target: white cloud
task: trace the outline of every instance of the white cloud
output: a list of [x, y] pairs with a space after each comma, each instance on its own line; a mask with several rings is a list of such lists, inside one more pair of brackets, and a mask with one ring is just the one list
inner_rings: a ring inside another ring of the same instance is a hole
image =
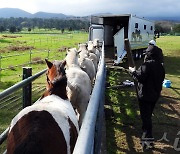
[[77, 15], [82, 16], [97, 13], [113, 13], [117, 14], [126, 13], [130, 13], [135, 14], [139, 16], [158, 16], [162, 15], [169, 16], [177, 14], [180, 14], [180, 1], [178, 0], [137, 0], [139, 1], [131, 0], [1, 0], [1, 3], [0, 8], [7, 7], [19, 8], [29, 12], [34, 13], [40, 11], [56, 13], [63, 13], [69, 15]]

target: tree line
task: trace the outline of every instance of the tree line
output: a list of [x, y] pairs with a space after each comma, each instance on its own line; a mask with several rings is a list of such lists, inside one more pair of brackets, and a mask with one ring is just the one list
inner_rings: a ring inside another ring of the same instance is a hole
[[180, 33], [180, 23], [178, 23], [167, 21], [159, 21], [155, 22], [155, 31], [159, 33], [163, 33], [170, 34]]
[[28, 28], [28, 30], [34, 29], [36, 27], [40, 29], [44, 28], [45, 29], [52, 29], [54, 28], [58, 30], [62, 30], [62, 33], [64, 29], [73, 30], [82, 30], [80, 29], [88, 30], [89, 26], [89, 21], [83, 20], [75, 20], [69, 19], [69, 20], [53, 18], [49, 19], [37, 18], [21, 18], [23, 17], [16, 18], [10, 17], [12, 18], [0, 18], [0, 32], [6, 31], [8, 30], [11, 32], [18, 32], [22, 30], [22, 28]]

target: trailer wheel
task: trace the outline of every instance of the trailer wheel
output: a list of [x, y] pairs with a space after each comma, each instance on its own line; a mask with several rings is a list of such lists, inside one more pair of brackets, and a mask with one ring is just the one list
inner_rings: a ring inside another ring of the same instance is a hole
[[135, 60], [138, 60], [139, 58], [139, 54], [137, 49], [135, 52]]
[[142, 48], [139, 52], [139, 59], [142, 59], [143, 57], [143, 52]]

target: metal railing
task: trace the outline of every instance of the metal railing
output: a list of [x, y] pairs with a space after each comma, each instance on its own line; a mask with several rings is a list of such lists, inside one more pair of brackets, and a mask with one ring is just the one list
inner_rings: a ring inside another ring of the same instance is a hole
[[[11, 67], [16, 68], [14, 67], [24, 66], [30, 64], [37, 63], [41, 61], [42, 61], [42, 59], [38, 60], [33, 60], [32, 55], [35, 54], [37, 55], [38, 53], [42, 53], [44, 54], [44, 58], [48, 58], [47, 59], [49, 58], [50, 51], [49, 49], [47, 50], [41, 50], [37, 51], [29, 50], [29, 52], [26, 52], [18, 54], [13, 54], [7, 55], [5, 56], [0, 53], [0, 71], [5, 70], [11, 69]], [[12, 60], [10, 58], [20, 57], [24, 56], [27, 55], [26, 59], [25, 60], [26, 62], [20, 64], [8, 66], [3, 67], [2, 65], [3, 65], [2, 59], [3, 61], [3, 59], [10, 60], [8, 59]]]
[[14, 85], [9, 88], [8, 88], [2, 92], [0, 94], [0, 99], [1, 99], [15, 91], [25, 86], [33, 81], [46, 72], [47, 69], [45, 69], [40, 72], [26, 79], [25, 79], [22, 81]]

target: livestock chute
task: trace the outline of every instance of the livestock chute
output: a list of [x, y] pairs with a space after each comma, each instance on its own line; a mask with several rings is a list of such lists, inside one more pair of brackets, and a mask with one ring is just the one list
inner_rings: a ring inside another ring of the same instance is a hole
[[102, 50], [102, 54], [101, 59], [99, 63], [98, 71], [96, 77], [95, 85], [94, 86], [90, 100], [86, 112], [81, 128], [79, 134], [73, 153], [74, 154], [87, 154], [98, 153], [99, 149], [100, 151], [101, 136], [102, 130], [101, 132], [102, 127], [103, 117], [104, 111], [103, 113], [104, 102], [105, 82], [106, 73], [105, 69], [104, 52], [104, 44], [103, 42]]

